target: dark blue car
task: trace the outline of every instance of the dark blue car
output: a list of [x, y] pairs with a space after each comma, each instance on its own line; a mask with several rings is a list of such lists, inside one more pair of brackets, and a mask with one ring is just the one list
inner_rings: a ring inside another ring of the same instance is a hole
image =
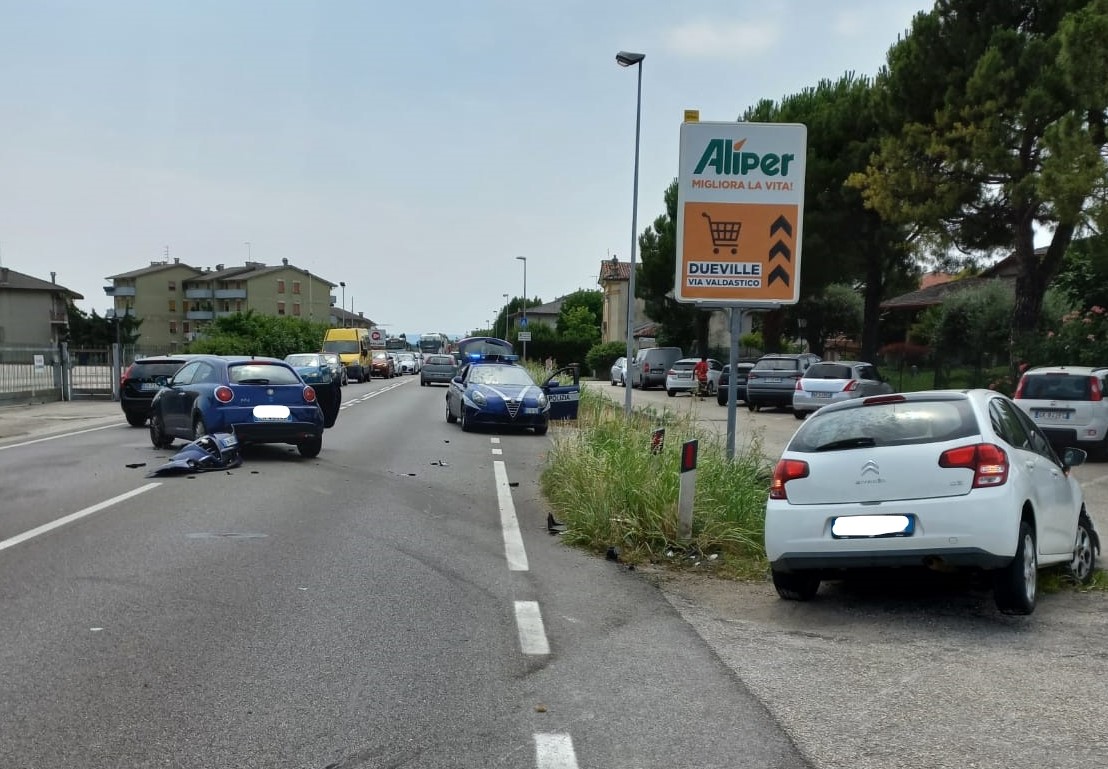
[[220, 432], [234, 433], [240, 443], [283, 443], [295, 445], [301, 455], [308, 458], [317, 456], [321, 450], [325, 419], [314, 388], [305, 383], [293, 367], [279, 359], [221, 356], [199, 356], [190, 361], [164, 383], [151, 404], [150, 431], [151, 441], [156, 448], [168, 448], [176, 438], [192, 441], [202, 435]]
[[533, 429], [536, 435], [546, 434], [550, 419], [576, 419], [580, 390], [577, 369], [573, 368], [574, 383], [565, 385], [559, 383], [557, 375], [553, 375], [540, 386], [535, 383], [525, 368], [507, 360], [487, 357], [464, 364], [450, 384], [446, 396], [446, 420], [451, 423], [460, 422], [462, 429], [467, 432], [477, 425], [498, 425]]

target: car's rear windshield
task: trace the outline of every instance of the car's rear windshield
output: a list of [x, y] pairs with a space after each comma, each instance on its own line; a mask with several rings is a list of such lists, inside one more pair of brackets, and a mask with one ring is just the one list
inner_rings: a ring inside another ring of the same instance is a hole
[[805, 379], [853, 379], [853, 370], [851, 366], [834, 363], [817, 363], [812, 365], [804, 375]]
[[760, 371], [765, 370], [788, 371], [796, 371], [798, 368], [798, 361], [794, 359], [789, 359], [764, 359], [760, 360], [755, 364], [754, 369]]
[[229, 366], [229, 378], [232, 383], [243, 384], [270, 384], [274, 385], [295, 384], [300, 384], [301, 381], [295, 371], [287, 367], [274, 364], [254, 363], [247, 363]]
[[185, 361], [163, 362], [148, 362], [136, 361], [129, 370], [128, 378], [135, 379], [143, 379], [152, 378], [160, 376], [171, 377], [184, 365]]
[[787, 451], [808, 452], [943, 442], [968, 437], [979, 433], [972, 407], [967, 398], [940, 400], [915, 400], [886, 402], [841, 410], [821, 411], [808, 418], [789, 443]]
[[672, 368], [676, 370], [691, 370], [695, 368], [696, 362], [692, 361], [678, 361], [674, 363]]
[[314, 354], [297, 354], [295, 355], [291, 355], [286, 358], [286, 362], [294, 366], [316, 366], [320, 365], [320, 358]]
[[432, 355], [427, 360], [427, 365], [447, 365], [451, 366], [455, 365], [454, 359], [450, 356], [444, 355]]
[[1066, 374], [1038, 374], [1026, 376], [1020, 397], [1024, 399], [1044, 399], [1079, 401], [1090, 400], [1090, 377], [1084, 375]]

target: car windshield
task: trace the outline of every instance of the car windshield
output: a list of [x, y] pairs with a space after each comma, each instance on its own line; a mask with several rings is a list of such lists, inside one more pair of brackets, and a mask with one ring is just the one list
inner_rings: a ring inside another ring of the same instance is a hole
[[853, 371], [852, 366], [835, 363], [817, 363], [810, 367], [803, 377], [806, 379], [853, 379]]
[[373, 355], [373, 359], [376, 361], [387, 360], [389, 356], [388, 357], [388, 353], [380, 352]]
[[331, 352], [340, 353], [359, 353], [359, 345], [357, 341], [353, 340], [330, 340], [324, 342], [324, 349]]
[[695, 361], [686, 361], [682, 360], [674, 363], [672, 368], [675, 370], [691, 370], [695, 367], [696, 363]]
[[292, 369], [276, 364], [254, 363], [246, 363], [228, 366], [229, 378], [232, 383], [241, 384], [271, 384], [275, 385], [294, 384], [299, 384], [301, 381]]
[[969, 400], [960, 398], [943, 400], [904, 400], [878, 403], [862, 407], [818, 412], [805, 422], [790, 441], [788, 451], [813, 452], [863, 447], [886, 446], [950, 441], [980, 433]]
[[314, 354], [296, 354], [285, 357], [286, 362], [293, 366], [301, 367], [318, 366], [323, 365], [319, 356]]
[[1026, 376], [1020, 397], [1025, 399], [1060, 400], [1090, 400], [1090, 376], [1066, 374], [1037, 374]]
[[526, 370], [518, 366], [474, 366], [469, 375], [469, 383], [492, 385], [534, 385], [534, 382]]

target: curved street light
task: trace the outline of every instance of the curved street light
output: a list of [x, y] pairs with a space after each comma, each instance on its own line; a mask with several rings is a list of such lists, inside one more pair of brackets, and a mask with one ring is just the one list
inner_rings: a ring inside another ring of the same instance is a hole
[[630, 269], [628, 286], [627, 309], [626, 358], [625, 415], [630, 416], [632, 409], [631, 363], [633, 359], [634, 331], [635, 275], [637, 240], [637, 206], [639, 171], [639, 153], [641, 118], [642, 63], [646, 54], [623, 51], [616, 53], [616, 62], [623, 67], [637, 66], [637, 86], [634, 169]]

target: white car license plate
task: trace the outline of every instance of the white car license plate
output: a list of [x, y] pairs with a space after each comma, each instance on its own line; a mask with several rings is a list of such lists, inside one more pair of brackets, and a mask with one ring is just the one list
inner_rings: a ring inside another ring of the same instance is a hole
[[899, 536], [911, 536], [914, 530], [914, 520], [912, 516], [904, 515], [860, 515], [839, 517], [832, 520], [832, 537], [837, 538], [860, 538]]
[[1066, 410], [1048, 409], [1036, 409], [1034, 412], [1034, 417], [1049, 420], [1067, 420], [1070, 418], [1071, 412]]
[[256, 421], [288, 421], [291, 413], [287, 406], [279, 405], [258, 405], [253, 408], [252, 412]]
[[778, 377], [769, 377], [764, 380], [767, 383], [780, 383], [784, 380]]
[[827, 392], [813, 392], [812, 395], [813, 398], [822, 399], [830, 399], [833, 393]]
[[538, 414], [540, 410], [536, 407], [525, 407], [522, 412], [529, 415]]
[[140, 386], [140, 391], [147, 392], [151, 391], [155, 391], [159, 389], [159, 384], [152, 382], [143, 382]]

